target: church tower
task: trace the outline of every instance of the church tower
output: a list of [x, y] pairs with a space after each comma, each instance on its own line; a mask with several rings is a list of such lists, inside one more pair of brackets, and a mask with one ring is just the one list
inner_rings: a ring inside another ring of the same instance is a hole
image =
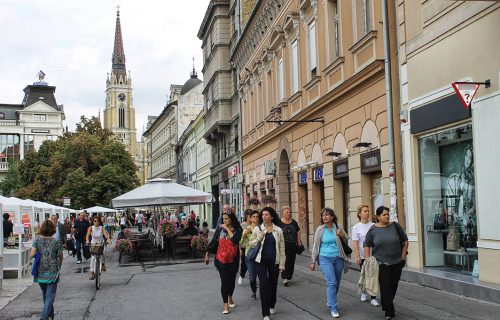
[[126, 147], [133, 157], [137, 158], [137, 146], [135, 120], [135, 110], [133, 105], [132, 88], [132, 83], [130, 75], [126, 72], [125, 57], [122, 36], [120, 18], [120, 13], [118, 8], [117, 12], [115, 33], [114, 46], [112, 57], [112, 67], [111, 74], [108, 74], [106, 84], [106, 96], [103, 127], [113, 132], [116, 136]]

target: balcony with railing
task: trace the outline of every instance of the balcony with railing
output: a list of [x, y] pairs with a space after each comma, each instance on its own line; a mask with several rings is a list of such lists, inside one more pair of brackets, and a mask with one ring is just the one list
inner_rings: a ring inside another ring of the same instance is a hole
[[7, 172], [9, 167], [9, 163], [7, 162], [0, 162], [0, 172]]

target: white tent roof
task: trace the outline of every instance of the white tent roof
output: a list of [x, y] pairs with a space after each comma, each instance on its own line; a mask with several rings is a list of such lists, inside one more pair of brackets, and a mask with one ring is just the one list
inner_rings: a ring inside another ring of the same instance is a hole
[[215, 200], [212, 194], [208, 193], [175, 183], [169, 179], [164, 179], [158, 178], [150, 180], [144, 185], [117, 197], [112, 200], [113, 207], [117, 208], [126, 207], [136, 207], [154, 205], [171, 205], [194, 204], [198, 204], [212, 202]]
[[107, 208], [98, 206], [88, 208], [83, 210], [85, 210], [89, 213], [110, 213], [117, 212], [117, 210]]

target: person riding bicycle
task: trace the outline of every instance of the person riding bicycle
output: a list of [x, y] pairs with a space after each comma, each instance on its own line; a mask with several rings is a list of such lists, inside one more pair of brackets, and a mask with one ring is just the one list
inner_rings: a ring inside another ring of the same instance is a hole
[[[89, 244], [89, 238], [91, 237], [90, 245], [103, 244], [105, 237], [108, 244], [111, 244], [111, 239], [103, 226], [101, 219], [97, 216], [95, 216], [92, 221], [93, 221], [93, 226], [89, 227], [86, 235], [86, 244]], [[90, 269], [89, 280], [94, 280], [95, 275], [94, 273], [96, 260], [95, 255], [92, 255], [90, 262]], [[102, 272], [106, 271], [105, 262], [105, 254], [102, 257]]]

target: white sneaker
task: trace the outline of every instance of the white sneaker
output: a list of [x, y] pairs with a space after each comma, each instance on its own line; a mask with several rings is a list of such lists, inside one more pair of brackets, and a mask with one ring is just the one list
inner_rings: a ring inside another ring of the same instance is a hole
[[240, 275], [237, 282], [238, 282], [238, 285], [242, 285], [243, 279]]
[[273, 315], [277, 313], [277, 309], [275, 308], [270, 308], [270, 314]]
[[262, 319], [265, 320], [270, 320], [270, 317], [268, 316], [266, 316]]
[[366, 293], [362, 293], [361, 296], [360, 300], [362, 301], [360, 302], [364, 302], [368, 300], [368, 295]]
[[82, 262], [83, 261], [79, 260], [75, 263], [77, 264], [81, 264]]
[[370, 302], [372, 306], [377, 307], [380, 305], [378, 301], [375, 299], [371, 299], [371, 302]]
[[332, 318], [339, 318], [340, 316], [338, 312], [339, 311], [331, 311], [331, 314]]

